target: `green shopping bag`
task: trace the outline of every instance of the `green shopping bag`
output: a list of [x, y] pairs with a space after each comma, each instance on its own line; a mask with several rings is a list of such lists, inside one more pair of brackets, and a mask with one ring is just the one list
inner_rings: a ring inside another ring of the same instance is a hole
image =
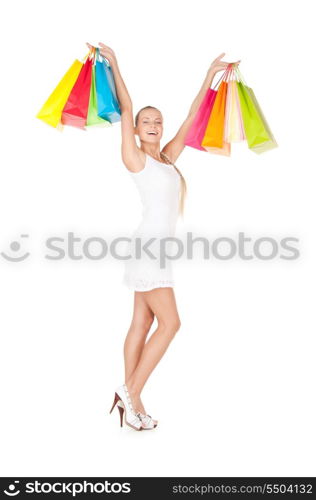
[[249, 149], [250, 149], [258, 154], [278, 146], [268, 125], [252, 89], [243, 82], [241, 81], [237, 81], [237, 86], [243, 120], [244, 128]]
[[269, 137], [269, 140], [251, 147], [251, 150], [259, 154], [263, 152], [267, 151], [276, 147], [278, 147], [278, 145], [274, 137], [270, 128], [262, 111], [254, 93], [252, 89], [248, 87], [248, 92], [256, 109], [256, 110], [260, 117]]
[[95, 70], [95, 65], [93, 65], [92, 70], [91, 86], [88, 113], [87, 117], [86, 126], [104, 126], [102, 127], [113, 126], [110, 122], [98, 116], [97, 94], [96, 93]]

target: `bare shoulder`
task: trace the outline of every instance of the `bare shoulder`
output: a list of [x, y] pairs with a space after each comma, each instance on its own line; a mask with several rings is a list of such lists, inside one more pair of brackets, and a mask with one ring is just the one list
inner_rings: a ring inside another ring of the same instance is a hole
[[172, 142], [172, 141], [167, 144], [164, 147], [161, 152], [168, 160], [170, 162], [173, 164], [177, 161], [182, 151], [183, 150], [179, 151], [175, 148], [173, 147]]
[[127, 154], [122, 155], [122, 159], [125, 166], [130, 172], [135, 173], [140, 172], [145, 166], [146, 159], [146, 155], [137, 145], [136, 149], [135, 149]]

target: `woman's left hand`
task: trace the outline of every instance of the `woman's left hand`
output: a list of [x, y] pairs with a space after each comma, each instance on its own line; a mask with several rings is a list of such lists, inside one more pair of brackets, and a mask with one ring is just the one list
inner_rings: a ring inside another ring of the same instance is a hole
[[[101, 42], [99, 42], [100, 48], [99, 46], [99, 50], [101, 55], [102, 56], [108, 60], [111, 66], [117, 63], [116, 55], [115, 55], [114, 51], [110, 47], [106, 45]], [[86, 43], [90, 51], [94, 48], [91, 44], [87, 43]]]
[[[213, 74], [213, 75], [220, 71], [225, 70], [226, 70], [229, 64], [233, 64], [223, 61], [221, 61], [221, 58], [224, 57], [225, 53], [221, 53], [212, 63], [208, 71], [208, 72]], [[240, 62], [240, 60], [234, 63], [234, 64], [238, 66]]]

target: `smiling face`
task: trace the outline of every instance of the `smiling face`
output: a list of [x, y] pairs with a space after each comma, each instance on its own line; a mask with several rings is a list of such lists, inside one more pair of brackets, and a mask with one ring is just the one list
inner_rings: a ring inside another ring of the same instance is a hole
[[137, 123], [135, 127], [135, 132], [139, 137], [141, 142], [154, 143], [159, 143], [163, 133], [163, 118], [161, 113], [158, 109], [154, 108], [147, 108], [140, 111], [137, 117]]

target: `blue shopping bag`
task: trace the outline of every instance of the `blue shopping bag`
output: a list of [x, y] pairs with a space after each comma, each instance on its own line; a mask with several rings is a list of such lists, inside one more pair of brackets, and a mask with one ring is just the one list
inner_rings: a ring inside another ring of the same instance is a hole
[[95, 75], [97, 99], [98, 116], [113, 123], [121, 120], [121, 112], [116, 92], [115, 83], [112, 70], [107, 60], [106, 60], [100, 56], [98, 47], [96, 50], [96, 58]]

